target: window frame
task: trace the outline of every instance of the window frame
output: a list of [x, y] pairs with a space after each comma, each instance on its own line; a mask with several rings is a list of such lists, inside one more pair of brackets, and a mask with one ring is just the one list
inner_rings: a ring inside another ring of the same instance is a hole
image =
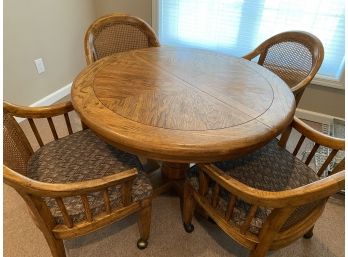
[[[338, 79], [336, 79], [326, 76], [317, 74], [313, 79], [311, 83], [312, 84], [336, 89], [345, 90], [345, 64], [344, 64], [340, 75]], [[152, 27], [156, 33], [158, 36], [159, 34], [159, 0], [152, 0]]]

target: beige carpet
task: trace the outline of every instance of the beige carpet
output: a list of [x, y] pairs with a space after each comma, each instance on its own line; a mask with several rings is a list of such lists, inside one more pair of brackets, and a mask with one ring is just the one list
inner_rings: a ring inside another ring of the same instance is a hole
[[[248, 256], [248, 252], [228, 237], [215, 225], [203, 219], [194, 219], [195, 230], [192, 234], [188, 234], [184, 231], [181, 220], [179, 199], [173, 195], [167, 194], [154, 199], [151, 232], [148, 248], [142, 251], [137, 249], [136, 244], [138, 233], [135, 214], [123, 220], [89, 235], [71, 240], [65, 241], [67, 256], [74, 257], [81, 257], [98, 256], [102, 257], [121, 256], [201, 256]], [[4, 190], [4, 257], [46, 257], [51, 256], [49, 249], [43, 236], [33, 223], [27, 211], [25, 203], [13, 189], [5, 185]], [[331, 257], [344, 256], [344, 196], [338, 195], [329, 200], [325, 212], [316, 225], [313, 238], [309, 240], [301, 239], [286, 248], [270, 253], [269, 256], [281, 256], [316, 257], [320, 256]], [[73, 123], [75, 129], [79, 127], [78, 121], [74, 118]], [[50, 133], [45, 133], [44, 141], [50, 140]], [[65, 130], [59, 125], [58, 133], [64, 134]], [[24, 122], [22, 126], [28, 132], [28, 124]], [[61, 124], [62, 120], [55, 120], [56, 124]], [[43, 126], [43, 120], [39, 126]], [[33, 141], [33, 135], [30, 140]]]

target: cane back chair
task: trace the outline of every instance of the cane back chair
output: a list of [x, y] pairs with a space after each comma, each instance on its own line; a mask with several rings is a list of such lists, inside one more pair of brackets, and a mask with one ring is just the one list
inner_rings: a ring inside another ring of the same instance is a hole
[[324, 56], [324, 50], [321, 41], [315, 36], [307, 32], [297, 31], [288, 31], [276, 35], [261, 43], [255, 50], [242, 57], [246, 59], [251, 60], [258, 56], [258, 64], [263, 66], [276, 74], [286, 82], [293, 92], [296, 100], [296, 104], [298, 104], [306, 87], [312, 80], [321, 66]]
[[[194, 228], [191, 221], [196, 204], [206, 212], [226, 234], [243, 246], [251, 250], [250, 257], [264, 257], [268, 250], [278, 249], [287, 245], [302, 236], [308, 238], [312, 237], [314, 224], [321, 214], [329, 197], [344, 188], [344, 159], [337, 164], [330, 175], [320, 180], [320, 176], [334, 158], [339, 150], [344, 150], [344, 140], [328, 136], [316, 131], [295, 117], [291, 125], [283, 134], [279, 141], [275, 139], [262, 148], [241, 158], [212, 164], [199, 164], [192, 167], [187, 176], [184, 189], [184, 200], [183, 217], [184, 227], [187, 232], [192, 232]], [[320, 145], [331, 148], [331, 152], [317, 173], [308, 166]], [[300, 132], [301, 136], [292, 154], [284, 149], [292, 128]], [[304, 163], [296, 156], [305, 139], [315, 143], [312, 149]]]
[[156, 47], [160, 45], [156, 35], [152, 28], [144, 21], [139, 18], [122, 14], [111, 14], [100, 18], [93, 22], [88, 29], [85, 35], [84, 44], [86, 60], [88, 65], [96, 61], [97, 60], [115, 53], [127, 51], [141, 48]]
[[[4, 102], [3, 126], [4, 140], [4, 182], [14, 188], [25, 201], [29, 208], [30, 213], [35, 223], [42, 232], [54, 257], [66, 257], [63, 240], [87, 234], [134, 213], [139, 213], [138, 223], [140, 234], [140, 238], [137, 244], [140, 249], [146, 248], [150, 230], [152, 189], [150, 181], [142, 170], [141, 165], [136, 156], [121, 151], [105, 143], [101, 140], [88, 129], [74, 132], [71, 125], [69, 114], [73, 109], [71, 102], [62, 103], [47, 107], [22, 107]], [[31, 128], [40, 146], [35, 153], [24, 132], [14, 118], [14, 116], [28, 119]], [[54, 141], [44, 144], [39, 132], [42, 128], [36, 126], [34, 119], [47, 119]], [[58, 138], [58, 134], [53, 121], [58, 116], [63, 116], [67, 127], [67, 136]]]
[[[102, 58], [117, 53], [137, 49], [151, 47], [156, 47], [160, 46], [158, 38], [152, 28], [144, 21], [139, 18], [123, 14], [110, 14], [102, 17], [93, 22], [87, 30], [85, 34], [84, 44], [85, 54], [87, 65], [89, 65]], [[158, 164], [155, 160], [147, 159], [141, 156], [137, 156], [143, 165], [145, 171], [151, 172], [159, 168]]]

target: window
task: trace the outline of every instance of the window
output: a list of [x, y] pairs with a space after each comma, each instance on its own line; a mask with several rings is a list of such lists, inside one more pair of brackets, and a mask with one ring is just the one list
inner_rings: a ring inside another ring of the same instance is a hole
[[344, 58], [345, 54], [344, 45], [344, 12], [344, 0], [227, 0], [158, 0], [157, 11], [158, 33], [162, 44], [204, 48], [237, 56], [242, 56], [251, 51], [266, 39], [278, 33], [289, 30], [305, 30], [315, 35], [323, 42], [325, 53], [324, 61], [319, 71], [320, 77], [332, 81], [339, 81], [344, 69]]

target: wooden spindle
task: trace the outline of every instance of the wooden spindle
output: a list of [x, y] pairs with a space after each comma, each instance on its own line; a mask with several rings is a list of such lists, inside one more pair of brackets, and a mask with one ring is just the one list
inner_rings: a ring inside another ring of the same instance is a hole
[[42, 147], [44, 145], [39, 133], [37, 128], [32, 118], [28, 118], [29, 123], [32, 130], [36, 138], [38, 143], [39, 143], [40, 147]]
[[228, 221], [230, 220], [233, 213], [233, 210], [235, 206], [237, 198], [234, 195], [230, 194], [230, 198], [228, 204], [225, 215], [225, 219]]
[[133, 181], [129, 181], [125, 182], [122, 186], [122, 198], [124, 206], [126, 206], [130, 204], [131, 202], [131, 195], [132, 185]]
[[106, 189], [104, 190], [103, 191], [103, 196], [104, 202], [106, 209], [106, 211], [109, 215], [111, 212], [111, 208], [110, 201], [108, 193], [108, 190]]
[[87, 221], [91, 222], [93, 221], [93, 217], [90, 207], [87, 195], [82, 195], [80, 196], [83, 204], [86, 216]]
[[292, 126], [288, 126], [282, 133], [278, 143], [279, 146], [285, 149], [286, 149], [286, 145], [290, 136], [292, 130]]
[[310, 153], [305, 162], [306, 165], [308, 165], [312, 159], [314, 155], [318, 149], [320, 145], [316, 143], [315, 144], [312, 149]]
[[199, 182], [199, 190], [198, 190], [200, 195], [205, 196], [207, 194], [208, 190], [208, 179], [206, 174], [201, 170], [199, 170], [199, 178], [198, 176]]
[[54, 125], [53, 121], [51, 117], [49, 117], [47, 118], [52, 134], [54, 138], [54, 140], [58, 140], [58, 136]]
[[249, 210], [248, 214], [245, 221], [242, 226], [241, 225], [240, 231], [242, 234], [246, 234], [247, 231], [251, 223], [251, 222], [255, 215], [258, 207], [257, 205], [252, 205], [252, 206]]
[[61, 212], [62, 213], [65, 225], [69, 228], [72, 228], [73, 226], [73, 222], [71, 218], [68, 213], [64, 203], [61, 197], [59, 197], [55, 198], [55, 199]]
[[68, 113], [64, 113], [64, 116], [68, 131], [68, 132], [70, 135], [73, 134], [72, 128], [69, 117]]
[[303, 135], [302, 134], [293, 152], [293, 155], [296, 156], [303, 143], [305, 139], [305, 136]]
[[332, 175], [336, 173], [345, 169], [345, 159], [342, 159], [336, 166], [333, 170], [330, 175]]
[[214, 209], [215, 207], [216, 209], [216, 207], [218, 203], [219, 197], [220, 187], [218, 183], [215, 183], [215, 185], [213, 189], [211, 203]]
[[263, 54], [262, 52], [259, 58], [258, 63], [258, 64], [262, 66], [263, 65], [266, 58], [266, 57], [268, 50], [268, 48]]
[[320, 177], [323, 173], [324, 171], [328, 166], [331, 162], [335, 155], [337, 154], [338, 150], [332, 150], [330, 154], [325, 161], [319, 170], [317, 174]]

